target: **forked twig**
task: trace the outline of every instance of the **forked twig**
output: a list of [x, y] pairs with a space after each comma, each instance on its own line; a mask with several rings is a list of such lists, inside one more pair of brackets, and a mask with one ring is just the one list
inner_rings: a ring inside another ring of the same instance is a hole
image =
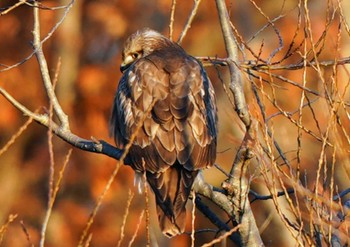
[[[69, 11], [72, 7], [75, 0], [71, 0], [66, 6], [58, 8], [60, 9], [63, 8], [65, 9], [63, 14], [59, 21], [57, 21], [50, 31], [41, 42], [41, 46], [48, 40], [51, 38], [51, 37], [62, 23], [65, 19]], [[17, 63], [10, 65], [0, 64], [0, 66], [5, 67], [2, 69], [0, 69], [0, 72], [2, 72], [10, 70], [23, 64], [29, 60], [36, 54], [36, 50], [35, 50], [26, 57]], [[38, 3], [36, 0], [34, 3], [34, 8], [40, 8], [38, 7]]]
[[[61, 107], [55, 94], [53, 84], [51, 81], [47, 64], [42, 48], [42, 45], [40, 35], [40, 28], [39, 9], [35, 7], [33, 8], [34, 14], [34, 26], [33, 35], [34, 37], [33, 42], [33, 46], [35, 50], [35, 54], [37, 58], [41, 72], [41, 74], [46, 91], [47, 94], [55, 112], [60, 121], [60, 127], [64, 130], [69, 130], [69, 124], [68, 117], [65, 113]], [[37, 6], [37, 1], [35, 1], [33, 5]]]

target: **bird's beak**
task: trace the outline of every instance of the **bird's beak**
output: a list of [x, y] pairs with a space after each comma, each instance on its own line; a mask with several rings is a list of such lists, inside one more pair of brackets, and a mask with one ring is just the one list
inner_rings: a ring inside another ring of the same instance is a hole
[[123, 74], [135, 61], [135, 59], [130, 55], [126, 55], [128, 56], [123, 57], [123, 60], [120, 66], [120, 70]]
[[126, 70], [130, 67], [131, 63], [127, 64], [123, 62], [120, 66], [120, 70], [123, 74], [125, 71]]

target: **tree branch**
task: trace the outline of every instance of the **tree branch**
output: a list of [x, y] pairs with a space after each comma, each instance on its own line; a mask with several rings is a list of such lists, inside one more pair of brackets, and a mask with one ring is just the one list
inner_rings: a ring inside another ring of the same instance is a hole
[[[219, 228], [218, 231], [222, 231], [223, 230], [228, 232], [231, 230], [229, 226], [220, 220], [217, 215], [213, 212], [212, 212], [208, 206], [204, 204], [199, 196], [196, 196], [195, 200], [196, 208], [204, 214], [213, 224]], [[235, 244], [239, 246], [241, 243], [240, 235], [236, 232], [233, 232], [228, 238], [232, 240]]]
[[222, 185], [224, 189], [226, 189], [232, 201], [234, 209], [233, 216], [237, 224], [242, 225], [239, 229], [241, 236], [241, 246], [263, 246], [259, 231], [256, 224], [254, 216], [252, 212], [248, 198], [249, 184], [246, 174], [248, 164], [252, 156], [250, 149], [251, 144], [254, 143], [254, 138], [257, 139], [255, 129], [256, 123], [252, 129], [252, 122], [250, 117], [245, 99], [242, 82], [241, 73], [239, 69], [238, 52], [238, 45], [233, 33], [225, 1], [223, 0], [216, 0], [216, 4], [225, 43], [225, 47], [228, 55], [227, 62], [230, 74], [230, 84], [229, 84], [235, 103], [236, 111], [241, 120], [246, 125], [246, 134], [238, 151], [230, 172], [230, 176]]
[[251, 123], [251, 122], [243, 91], [242, 80], [238, 65], [240, 64], [238, 58], [238, 52], [237, 42], [233, 34], [230, 23], [229, 16], [227, 11], [226, 4], [224, 0], [216, 0], [217, 10], [218, 10], [220, 22], [225, 44], [225, 46], [228, 56], [227, 62], [229, 67], [230, 73], [230, 88], [234, 98], [236, 106], [236, 111], [240, 118], [248, 129]]
[[189, 17], [188, 17], [187, 21], [179, 38], [177, 42], [179, 44], [181, 44], [183, 40], [187, 33], [187, 32], [190, 28], [193, 20], [196, 14], [201, 1], [202, 0], [194, 0], [194, 4]]
[[[252, 190], [251, 191], [250, 189], [249, 194], [251, 194], [255, 197], [250, 201], [251, 204], [256, 201], [259, 200], [268, 200], [273, 199], [273, 195], [261, 195], [256, 192]], [[281, 192], [278, 192], [276, 196], [278, 197], [283, 196], [287, 193], [284, 191], [279, 191]], [[289, 194], [290, 194], [294, 193], [294, 189], [288, 189], [287, 192]]]
[[69, 125], [68, 116], [64, 112], [59, 103], [55, 94], [54, 90], [49, 73], [47, 63], [43, 52], [42, 47], [40, 36], [40, 25], [39, 12], [39, 8], [37, 8], [38, 3], [36, 0], [34, 3], [34, 27], [33, 34], [34, 38], [33, 41], [33, 45], [38, 62], [45, 89], [50, 101], [52, 104], [54, 110], [58, 117], [61, 124], [61, 128], [64, 130], [69, 130]]
[[[48, 114], [38, 114], [31, 111], [16, 100], [5, 90], [0, 86], [0, 93], [13, 105], [19, 110], [26, 115], [32, 118], [37, 122], [42, 125], [48, 128], [49, 124], [54, 134], [61, 138], [61, 139], [75, 147], [76, 147], [82, 150], [91, 152], [104, 154], [117, 160], [121, 160], [120, 159], [124, 151], [125, 150], [119, 149], [108, 143], [102, 140], [98, 141], [94, 140], [90, 140], [84, 139], [74, 134], [68, 129], [64, 129], [52, 121], [50, 123]], [[126, 164], [130, 164], [129, 157], [128, 154], [123, 162]]]

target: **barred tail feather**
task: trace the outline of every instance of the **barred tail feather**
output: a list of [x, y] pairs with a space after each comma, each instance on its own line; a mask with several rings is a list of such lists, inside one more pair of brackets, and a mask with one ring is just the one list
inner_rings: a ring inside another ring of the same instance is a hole
[[147, 174], [148, 181], [155, 194], [159, 221], [160, 226], [162, 231], [166, 236], [171, 237], [178, 235], [184, 232], [186, 223], [186, 203], [188, 198], [194, 181], [198, 171], [188, 171], [178, 164], [176, 164], [161, 173]]

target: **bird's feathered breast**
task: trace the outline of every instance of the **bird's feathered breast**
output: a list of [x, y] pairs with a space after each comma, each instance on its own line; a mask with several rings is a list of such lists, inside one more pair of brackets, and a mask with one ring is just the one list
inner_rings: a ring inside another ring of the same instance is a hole
[[[152, 173], [161, 171], [177, 162], [189, 170], [195, 170], [213, 164], [215, 158], [217, 122], [214, 90], [204, 70], [198, 61], [184, 52], [182, 48], [172, 47], [157, 50], [145, 57], [138, 60], [125, 72], [120, 81], [115, 99], [111, 122], [111, 130], [118, 144], [122, 147], [128, 143], [134, 133], [135, 138], [129, 151], [132, 158], [132, 166], [137, 170], [143, 170], [142, 163], [143, 158], [147, 166], [147, 170]], [[135, 135], [136, 130], [138, 125], [141, 127]]]

